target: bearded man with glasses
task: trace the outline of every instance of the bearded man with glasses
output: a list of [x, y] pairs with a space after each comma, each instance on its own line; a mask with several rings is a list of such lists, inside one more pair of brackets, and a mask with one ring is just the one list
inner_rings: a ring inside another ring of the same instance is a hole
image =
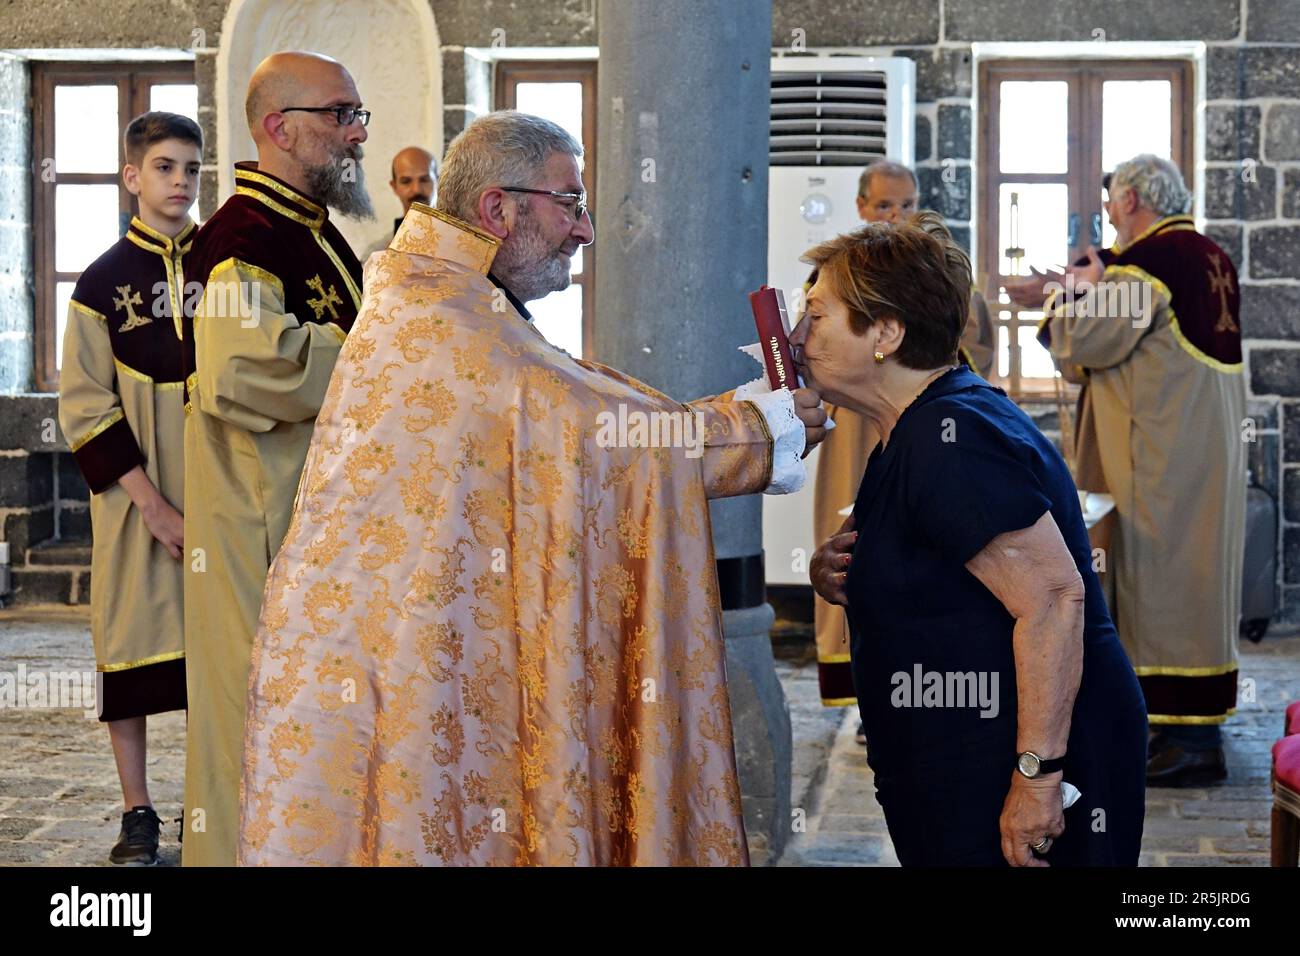
[[306, 451], [336, 358], [361, 304], [362, 271], [355, 255], [329, 218], [328, 207], [355, 218], [373, 217], [360, 163], [368, 118], [350, 74], [336, 61], [315, 53], [281, 52], [264, 59], [251, 77], [245, 112], [259, 161], [235, 164], [236, 192], [200, 230], [186, 264], [186, 280], [203, 285], [203, 298], [185, 311], [181, 344], [186, 365], [185, 480], [185, 613], [189, 703], [183, 860], [186, 865], [233, 865], [235, 858], [243, 724], [250, 651], [268, 568], [286, 530]]

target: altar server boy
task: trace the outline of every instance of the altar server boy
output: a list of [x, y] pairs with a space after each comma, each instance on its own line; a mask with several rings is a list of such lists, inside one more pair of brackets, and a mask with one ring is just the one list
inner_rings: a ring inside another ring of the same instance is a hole
[[108, 857], [113, 864], [148, 865], [157, 862], [160, 822], [151, 802], [146, 775], [146, 716], [186, 708], [183, 620], [183, 397], [182, 310], [185, 304], [185, 260], [197, 227], [188, 215], [197, 193], [202, 146], [201, 130], [191, 119], [167, 112], [148, 112], [132, 120], [125, 131], [123, 181], [140, 206], [122, 238], [81, 273], [70, 302], [63, 342], [59, 410], [61, 428], [92, 494], [91, 632], [97, 664], [99, 719], [107, 724], [123, 793], [124, 809], [120, 834]]

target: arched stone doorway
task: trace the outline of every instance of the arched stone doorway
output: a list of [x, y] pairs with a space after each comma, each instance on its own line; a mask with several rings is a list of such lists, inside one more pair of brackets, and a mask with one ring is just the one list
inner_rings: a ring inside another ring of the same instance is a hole
[[220, 198], [223, 202], [233, 191], [233, 162], [256, 158], [243, 107], [249, 75], [262, 58], [280, 49], [312, 50], [334, 57], [349, 69], [367, 108], [373, 111], [362, 167], [378, 220], [366, 224], [341, 217], [334, 220], [355, 251], [362, 249], [381, 236], [391, 234], [392, 220], [401, 213], [400, 204], [387, 186], [392, 155], [407, 145], [422, 145], [440, 157], [443, 148], [442, 75], [439, 37], [432, 12], [426, 0], [331, 0], [306, 4], [292, 0], [232, 0], [224, 18], [216, 66], [217, 151]]

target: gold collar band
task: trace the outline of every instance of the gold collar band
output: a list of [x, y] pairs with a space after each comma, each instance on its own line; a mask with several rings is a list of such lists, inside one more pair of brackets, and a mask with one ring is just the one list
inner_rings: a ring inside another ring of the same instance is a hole
[[326, 210], [298, 191], [277, 178], [259, 171], [255, 162], [241, 162], [235, 164], [236, 193], [257, 199], [274, 211], [314, 229], [319, 229], [327, 217]]
[[169, 257], [178, 249], [182, 254], [189, 252], [197, 228], [192, 220], [187, 220], [186, 224], [175, 237], [169, 237], [146, 224], [136, 215], [131, 221], [126, 234], [126, 238], [141, 248]]
[[450, 260], [483, 274], [488, 272], [502, 241], [485, 231], [419, 202], [413, 202], [390, 245], [394, 251]]

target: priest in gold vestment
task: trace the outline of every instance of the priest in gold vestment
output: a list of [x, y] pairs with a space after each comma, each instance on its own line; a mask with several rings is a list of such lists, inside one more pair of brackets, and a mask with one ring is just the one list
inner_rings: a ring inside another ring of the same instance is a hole
[[811, 391], [682, 404], [601, 364], [573, 359], [534, 330], [525, 303], [568, 284], [571, 254], [593, 238], [580, 176], [581, 147], [557, 125], [522, 114], [500, 111], [475, 120], [447, 150], [436, 210], [413, 204], [390, 247], [367, 262], [363, 307], [341, 352], [312, 440], [290, 529], [272, 568], [253, 651], [244, 752], [240, 863], [252, 865], [744, 865], [748, 859], [735, 766], [708, 498], [797, 488], [806, 444], [819, 440], [825, 416]]

